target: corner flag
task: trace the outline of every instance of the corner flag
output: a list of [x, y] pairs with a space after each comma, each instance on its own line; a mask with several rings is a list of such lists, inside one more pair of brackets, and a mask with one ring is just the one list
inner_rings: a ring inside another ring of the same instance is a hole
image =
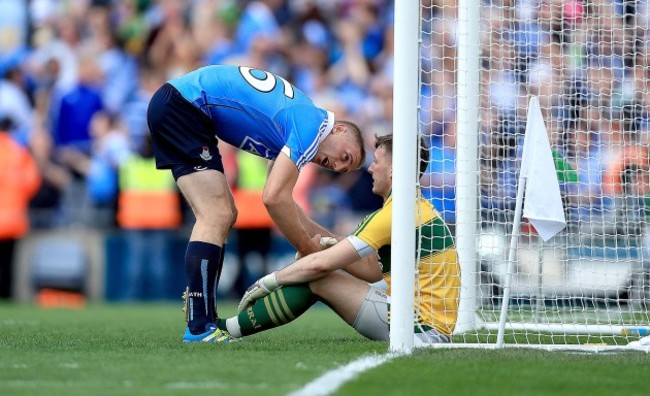
[[526, 178], [525, 195], [523, 217], [527, 218], [534, 227], [542, 239], [546, 242], [565, 227], [566, 223], [560, 190], [552, 152], [549, 141], [538, 98], [533, 96], [529, 102], [520, 175]]

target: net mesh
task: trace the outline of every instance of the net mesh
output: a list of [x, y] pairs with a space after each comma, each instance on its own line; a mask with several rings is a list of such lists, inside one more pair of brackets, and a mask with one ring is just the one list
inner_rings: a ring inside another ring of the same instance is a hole
[[[523, 344], [568, 344], [601, 343], [621, 345], [646, 333], [650, 323], [650, 267], [647, 261], [650, 236], [647, 219], [650, 212], [650, 176], [648, 156], [650, 125], [650, 0], [601, 0], [494, 0], [481, 3], [480, 20], [471, 25], [480, 30], [478, 160], [476, 265], [463, 265], [463, 271], [472, 271], [477, 296], [468, 305], [476, 321], [471, 330], [455, 334], [454, 342], [494, 343], [501, 305], [514, 212], [529, 97], [538, 96], [554, 156], [568, 227], [550, 241], [543, 244], [533, 228], [524, 218], [520, 226], [508, 313], [506, 343]], [[456, 173], [456, 111], [456, 102], [458, 9], [455, 1], [442, 0], [421, 2], [421, 133], [431, 153], [429, 168], [420, 181], [423, 195], [430, 200], [453, 230], [460, 207], [456, 207], [456, 182], [464, 175]]]

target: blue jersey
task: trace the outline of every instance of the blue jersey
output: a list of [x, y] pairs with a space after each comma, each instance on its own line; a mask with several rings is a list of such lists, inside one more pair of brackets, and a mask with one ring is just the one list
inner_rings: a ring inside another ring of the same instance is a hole
[[334, 116], [329, 111], [316, 107], [309, 98], [282, 78], [268, 72], [241, 66], [212, 65], [201, 68], [168, 82], [176, 88], [184, 98], [197, 107], [211, 119], [215, 127], [215, 133], [219, 139], [253, 154], [273, 160], [283, 151], [300, 169], [314, 158], [320, 144], [333, 128]]

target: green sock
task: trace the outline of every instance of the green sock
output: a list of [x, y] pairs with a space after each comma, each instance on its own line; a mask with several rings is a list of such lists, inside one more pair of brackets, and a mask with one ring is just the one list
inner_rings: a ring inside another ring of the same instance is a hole
[[309, 309], [317, 300], [317, 296], [312, 293], [308, 285], [295, 285], [291, 286], [285, 286], [276, 290], [262, 299], [256, 301], [254, 305], [243, 311], [236, 316], [225, 320], [221, 320], [218, 325], [222, 330], [226, 330], [236, 337], [244, 336], [253, 334], [289, 323]]

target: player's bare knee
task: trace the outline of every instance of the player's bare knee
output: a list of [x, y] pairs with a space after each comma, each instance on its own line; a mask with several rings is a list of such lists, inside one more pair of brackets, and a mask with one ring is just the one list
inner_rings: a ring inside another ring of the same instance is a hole
[[322, 279], [317, 279], [319, 280], [316, 280], [309, 282], [309, 287], [312, 293], [313, 293], [318, 296], [321, 296], [320, 291], [321, 293], [322, 287]]
[[235, 216], [227, 205], [218, 205], [209, 210], [199, 211], [195, 212], [196, 222], [201, 224], [206, 227], [217, 230], [229, 230], [234, 222]]
[[226, 227], [229, 231], [233, 226], [236, 220], [237, 216], [237, 212], [235, 211], [233, 212], [228, 206], [227, 208], [225, 208], [229, 210], [223, 210], [216, 220], [217, 223], [222, 227]]
[[310, 282], [309, 285], [311, 291], [318, 296], [323, 298], [327, 296], [328, 292], [331, 288], [330, 286], [332, 281], [336, 277], [336, 273], [330, 273], [324, 277]]

